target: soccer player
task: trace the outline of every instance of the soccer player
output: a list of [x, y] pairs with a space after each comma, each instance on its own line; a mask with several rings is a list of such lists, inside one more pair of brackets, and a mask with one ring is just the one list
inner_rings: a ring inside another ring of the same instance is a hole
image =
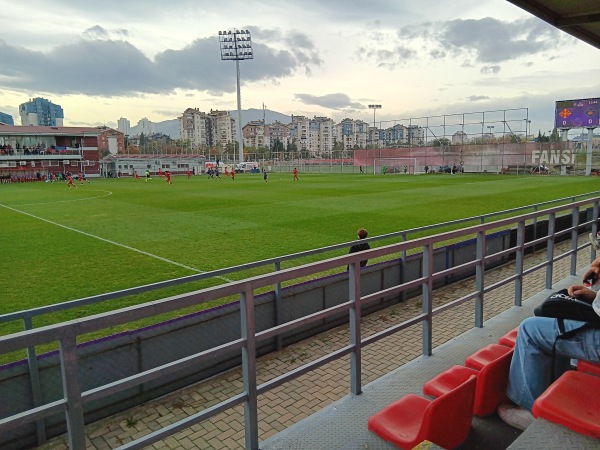
[[139, 175], [137, 171], [134, 171], [134, 181], [137, 181], [139, 179]]
[[188, 168], [187, 173], [187, 178], [190, 179], [191, 177], [191, 172]]
[[150, 175], [150, 171], [148, 169], [145, 171], [145, 175], [146, 177], [145, 182], [147, 182], [150, 178], [151, 180]]
[[159, 167], [158, 171], [158, 175], [160, 179], [163, 175], [162, 168]]
[[293, 179], [294, 181], [298, 180], [299, 181], [298, 175], [298, 171], [297, 168], [294, 168], [293, 171]]
[[77, 188], [78, 187], [74, 184], [72, 175], [70, 173], [67, 177], [67, 185], [70, 190], [71, 187], [75, 187], [76, 190]]
[[230, 174], [231, 176], [232, 181], [236, 180], [235, 179], [235, 170], [232, 169]]
[[266, 169], [263, 169], [263, 178], [266, 184], [267, 182], [268, 184], [268, 175]]
[[166, 182], [171, 185], [174, 184], [171, 181], [171, 176], [170, 171], [166, 170], [168, 171], [165, 171]]

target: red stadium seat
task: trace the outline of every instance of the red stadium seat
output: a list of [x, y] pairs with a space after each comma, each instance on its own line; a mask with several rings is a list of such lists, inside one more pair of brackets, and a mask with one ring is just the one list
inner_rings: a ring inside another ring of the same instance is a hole
[[484, 366], [500, 357], [512, 351], [510, 347], [498, 344], [489, 344], [482, 348], [470, 356], [465, 360], [465, 366], [478, 370], [481, 370]]
[[597, 394], [600, 390], [600, 377], [577, 371], [567, 371], [557, 380], [540, 396], [535, 401], [532, 409], [533, 415], [537, 418], [543, 418], [551, 422], [562, 425], [576, 432], [596, 439], [600, 438], [600, 398]]
[[513, 348], [515, 345], [518, 329], [518, 327], [517, 327], [507, 333], [499, 339], [498, 344]]
[[581, 360], [578, 360], [577, 369], [577, 371], [586, 373], [598, 376], [600, 376], [600, 363]]
[[403, 449], [411, 449], [420, 443], [426, 440], [448, 449], [456, 447], [466, 440], [470, 432], [476, 381], [474, 374], [453, 390], [433, 400], [429, 400], [413, 394], [409, 394], [370, 417], [368, 424], [368, 428], [387, 441]]
[[485, 365], [480, 371], [470, 368], [457, 365], [440, 374], [425, 384], [422, 393], [436, 397], [443, 395], [463, 382], [472, 375], [476, 375], [477, 379], [473, 411], [474, 415], [481, 417], [494, 413], [499, 404], [507, 402], [506, 389], [508, 381], [508, 375], [513, 352], [512, 348], [509, 352], [501, 355], [496, 359]]

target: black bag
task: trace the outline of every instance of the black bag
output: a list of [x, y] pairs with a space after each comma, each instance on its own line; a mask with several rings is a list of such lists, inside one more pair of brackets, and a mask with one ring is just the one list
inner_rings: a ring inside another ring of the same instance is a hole
[[567, 289], [563, 289], [552, 294], [542, 303], [534, 309], [535, 316], [549, 317], [567, 320], [573, 320], [585, 322], [600, 326], [600, 317], [593, 308], [591, 303], [584, 300], [578, 299], [569, 295]]
[[[578, 332], [587, 329], [600, 327], [600, 317], [593, 308], [591, 303], [587, 301], [578, 299], [569, 295], [567, 289], [563, 289], [550, 295], [546, 300], [534, 309], [535, 316], [549, 317], [557, 319], [560, 334], [555, 339], [552, 350], [551, 377], [552, 382], [556, 380], [555, 367], [555, 359], [556, 345], [559, 340], [567, 340], [577, 335]], [[582, 326], [565, 332], [564, 320], [573, 320], [585, 322]]]

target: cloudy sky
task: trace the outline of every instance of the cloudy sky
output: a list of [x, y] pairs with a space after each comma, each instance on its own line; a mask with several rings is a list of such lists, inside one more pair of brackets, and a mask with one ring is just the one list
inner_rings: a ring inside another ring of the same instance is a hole
[[449, 115], [514, 108], [518, 121], [528, 113], [532, 131], [546, 133], [553, 128], [554, 100], [600, 97], [600, 51], [561, 32], [504, 0], [348, 0], [344, 1], [226, 0], [220, 2], [201, 0], [102, 0], [0, 0], [3, 21], [0, 31], [0, 111], [11, 114], [19, 125], [18, 105], [34, 97], [44, 97], [63, 107], [66, 125], [106, 125], [115, 127], [119, 117], [127, 117], [134, 126], [143, 116], [155, 122], [177, 118], [188, 106], [201, 109], [237, 109], [235, 62], [220, 60], [218, 30], [248, 29], [252, 36], [254, 59], [240, 62], [242, 108], [267, 108], [281, 113], [332, 117], [336, 122], [346, 117], [373, 122], [373, 113], [368, 104], [382, 104], [376, 112], [378, 122], [407, 122], [411, 118]]

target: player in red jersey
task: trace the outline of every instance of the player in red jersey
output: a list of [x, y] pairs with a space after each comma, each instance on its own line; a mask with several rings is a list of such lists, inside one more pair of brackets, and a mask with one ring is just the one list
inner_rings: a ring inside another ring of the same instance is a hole
[[188, 168], [187, 173], [187, 178], [190, 179], [191, 177], [191, 172]]
[[299, 181], [298, 175], [298, 171], [297, 168], [294, 168], [293, 171], [293, 179], [294, 181], [298, 180]]
[[75, 187], [76, 190], [77, 188], [78, 187], [74, 184], [72, 175], [69, 174], [67, 177], [67, 185], [70, 190], [71, 187]]
[[137, 181], [139, 179], [139, 175], [137, 171], [134, 171], [134, 181]]
[[159, 178], [163, 176], [162, 168], [159, 167], [158, 172], [158, 174]]
[[230, 173], [232, 181], [236, 180], [235, 179], [235, 171], [232, 167], [232, 169]]
[[171, 176], [170, 171], [165, 171], [166, 183], [167, 181], [167, 183], [172, 185], [173, 183], [171, 181]]

